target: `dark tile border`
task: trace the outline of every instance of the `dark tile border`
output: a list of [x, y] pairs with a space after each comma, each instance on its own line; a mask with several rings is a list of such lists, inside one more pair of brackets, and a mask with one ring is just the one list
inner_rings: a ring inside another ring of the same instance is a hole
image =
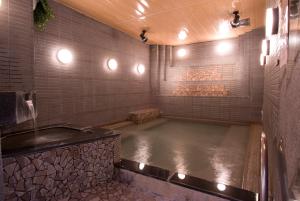
[[213, 182], [187, 175], [182, 180], [177, 177], [178, 173], [173, 174], [169, 181], [168, 179], [170, 175], [170, 171], [160, 168], [152, 166], [146, 165], [141, 171], [139, 168], [140, 163], [126, 159], [122, 159], [119, 163], [115, 164], [117, 168], [119, 168], [131, 171], [140, 174], [154, 178], [164, 181], [190, 189], [194, 190], [215, 196], [226, 199], [234, 201], [258, 201], [260, 196], [256, 193], [238, 188], [232, 186], [226, 185], [226, 189], [224, 191], [220, 191], [217, 187], [218, 183]]
[[257, 198], [258, 200], [256, 193], [245, 190], [230, 186], [226, 185], [226, 189], [224, 191], [220, 191], [217, 187], [218, 183], [212, 182], [192, 176], [187, 175], [186, 174], [184, 179], [179, 179], [177, 175], [179, 173], [176, 173], [171, 177], [170, 181], [171, 183], [202, 192], [216, 196], [234, 201], [258, 201]]
[[145, 165], [143, 169], [141, 170], [139, 167], [140, 163], [133, 161], [128, 160], [126, 159], [122, 159], [119, 163], [115, 164], [116, 166], [116, 167], [124, 169], [137, 173], [147, 176], [164, 181], [167, 181], [170, 175], [170, 171], [165, 169], [160, 168], [148, 165]]

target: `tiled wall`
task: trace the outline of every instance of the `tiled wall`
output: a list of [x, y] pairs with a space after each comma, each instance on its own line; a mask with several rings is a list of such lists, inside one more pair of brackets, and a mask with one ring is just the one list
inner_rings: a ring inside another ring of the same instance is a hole
[[[269, 63], [266, 65], [264, 74], [265, 78], [264, 101], [263, 107], [264, 129], [268, 137], [269, 151], [269, 159], [270, 191], [275, 200], [285, 200], [282, 196], [285, 192], [281, 190], [285, 183], [281, 180], [283, 175], [287, 176], [286, 180], [288, 188], [292, 188], [294, 180], [297, 174], [297, 170], [299, 166], [300, 152], [300, 123], [299, 119], [300, 109], [300, 87], [299, 82], [300, 78], [300, 74], [298, 54], [300, 46], [299, 40], [300, 36], [299, 31], [299, 18], [290, 18], [289, 42], [287, 44], [287, 35], [285, 31], [288, 21], [286, 17], [286, 7], [288, 4], [288, 0], [279, 1], [277, 0], [268, 0], [268, 7], [280, 7], [280, 23], [279, 34], [271, 37], [271, 54], [269, 58]], [[283, 153], [285, 157], [287, 174], [284, 174], [278, 163], [278, 144], [281, 139], [283, 142]], [[299, 8], [294, 8], [293, 11], [299, 10]]]
[[[85, 126], [90, 125], [98, 125], [116, 121], [123, 120], [128, 116], [128, 112], [147, 107], [151, 104], [150, 92], [149, 69], [149, 47], [119, 31], [95, 21], [57, 3], [49, 1], [55, 12], [55, 19], [50, 21], [49, 24], [44, 32], [35, 32], [35, 38], [34, 45], [35, 49], [34, 60], [34, 70], [35, 90], [37, 91], [38, 109], [39, 116], [38, 121], [39, 125], [67, 122]], [[74, 53], [74, 62], [68, 65], [62, 65], [56, 60], [55, 55], [60, 48], [68, 48]], [[108, 70], [106, 66], [106, 61], [112, 57], [117, 58], [120, 67], [114, 72]], [[142, 75], [137, 75], [135, 68], [140, 62], [146, 66], [146, 72]]]
[[[0, 91], [31, 90], [33, 86], [33, 48], [33, 33], [32, 26], [33, 28], [32, 15], [32, 1], [26, 0], [2, 0], [0, 8]], [[0, 200], [3, 200], [2, 189], [3, 191], [2, 180], [2, 171], [0, 173]], [[2, 159], [0, 160], [0, 169], [2, 170]], [[0, 144], [0, 151], [1, 149], [1, 142]], [[0, 158], [1, 156], [1, 150], [0, 152]]]
[[[189, 45], [172, 47], [168, 46], [151, 46], [150, 51], [151, 56], [150, 60], [151, 64], [151, 86], [153, 93], [157, 98], [158, 104], [165, 115], [180, 116], [187, 118], [220, 120], [244, 122], [259, 122], [261, 119], [261, 114], [263, 91], [263, 68], [260, 67], [259, 62], [260, 42], [263, 37], [264, 33], [263, 29], [258, 29], [243, 35], [238, 38], [225, 41], [217, 41], [193, 44]], [[227, 51], [220, 55], [217, 51], [219, 43], [229, 43], [232, 47], [232, 51]], [[177, 55], [177, 51], [181, 48], [187, 49], [187, 55], [181, 59]]]

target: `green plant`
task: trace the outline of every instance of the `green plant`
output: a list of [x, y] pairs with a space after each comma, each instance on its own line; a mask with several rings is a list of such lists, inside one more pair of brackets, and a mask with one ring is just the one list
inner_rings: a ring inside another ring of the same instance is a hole
[[38, 1], [34, 10], [34, 23], [36, 27], [39, 31], [43, 31], [45, 29], [46, 25], [50, 19], [54, 18], [54, 14], [52, 9], [51, 8], [48, 3], [48, 0], [38, 0]]

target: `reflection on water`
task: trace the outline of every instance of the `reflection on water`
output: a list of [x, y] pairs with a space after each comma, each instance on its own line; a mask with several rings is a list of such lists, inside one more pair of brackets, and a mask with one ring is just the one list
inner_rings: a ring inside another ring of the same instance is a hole
[[159, 119], [158, 120], [143, 124], [138, 126], [134, 125], [126, 127], [121, 130], [124, 134], [122, 137], [122, 157], [126, 159], [133, 160], [140, 163], [139, 168], [143, 169], [144, 164], [151, 165], [170, 170], [170, 171], [179, 173], [178, 177], [185, 178], [185, 174], [216, 182], [224, 185], [225, 184], [241, 187], [243, 175], [243, 164], [245, 156], [245, 148], [247, 148], [249, 128], [248, 126], [223, 126], [199, 123], [181, 120]]
[[134, 157], [134, 161], [137, 161], [144, 164], [148, 164], [148, 161], [150, 157], [150, 155], [149, 148], [150, 150], [149, 143], [149, 139], [146, 138], [148, 137], [143, 136], [139, 138], [138, 138], [136, 143], [137, 149], [135, 151]]
[[216, 182], [218, 183], [230, 185], [232, 183], [229, 181], [233, 180], [231, 178], [232, 174], [231, 167], [230, 169], [230, 164], [227, 164], [222, 155], [222, 153], [216, 152], [213, 157], [211, 161], [212, 165], [213, 169], [214, 168], [216, 176]]
[[[176, 146], [175, 150], [174, 148], [174, 157], [173, 159], [176, 167], [176, 171], [182, 174], [186, 174], [188, 173], [187, 170], [186, 166], [187, 162], [186, 162], [183, 154], [183, 150], [180, 149], [183, 147], [179, 146]], [[180, 176], [179, 178], [181, 179]]]

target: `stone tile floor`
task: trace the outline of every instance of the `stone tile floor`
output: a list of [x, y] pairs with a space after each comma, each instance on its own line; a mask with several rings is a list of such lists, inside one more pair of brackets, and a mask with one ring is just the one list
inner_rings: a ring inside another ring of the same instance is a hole
[[126, 184], [118, 182], [119, 181], [113, 181], [108, 183], [102, 184], [94, 188], [86, 190], [83, 192], [73, 193], [71, 197], [59, 201], [155, 201], [156, 199], [151, 195], [147, 195], [140, 192], [138, 192], [133, 188]]

